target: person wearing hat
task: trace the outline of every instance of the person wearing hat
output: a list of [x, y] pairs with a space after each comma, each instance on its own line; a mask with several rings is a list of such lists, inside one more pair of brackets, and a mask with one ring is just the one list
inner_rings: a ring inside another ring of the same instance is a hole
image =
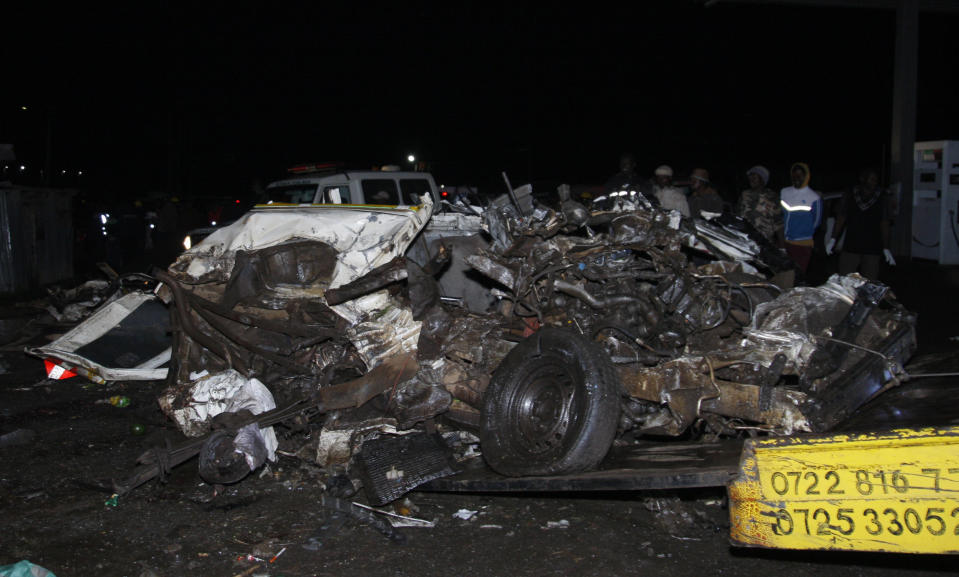
[[711, 186], [709, 174], [707, 170], [703, 168], [695, 168], [691, 175], [691, 188], [692, 192], [688, 200], [691, 215], [694, 217], [701, 217], [703, 212], [718, 214], [723, 213], [723, 200], [715, 189]]
[[679, 189], [672, 184], [673, 171], [671, 167], [667, 165], [661, 165], [655, 169], [651, 187], [653, 194], [659, 202], [661, 207], [666, 210], [677, 210], [684, 217], [690, 217], [689, 206], [685, 194]]
[[737, 214], [749, 223], [772, 244], [779, 247], [784, 247], [784, 227], [783, 212], [780, 202], [779, 194], [769, 188], [768, 184], [770, 173], [764, 166], [758, 165], [749, 169], [746, 173], [750, 187], [741, 192], [737, 206]]
[[805, 163], [797, 162], [791, 166], [790, 175], [793, 186], [782, 189], [780, 193], [780, 202], [784, 211], [784, 234], [786, 251], [802, 273], [806, 273], [813, 252], [815, 232], [821, 222], [822, 214], [822, 201], [820, 195], [809, 186], [810, 176], [809, 168]]

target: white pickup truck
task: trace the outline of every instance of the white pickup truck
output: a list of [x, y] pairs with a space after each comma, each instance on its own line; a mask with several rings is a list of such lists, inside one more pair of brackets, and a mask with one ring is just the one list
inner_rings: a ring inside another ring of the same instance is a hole
[[274, 182], [267, 186], [266, 191], [270, 204], [327, 204], [408, 206], [420, 204], [420, 196], [429, 193], [432, 197], [433, 203], [438, 206], [440, 199], [438, 189], [431, 174], [423, 172], [379, 171], [342, 171], [325, 174], [305, 174]]
[[[430, 193], [434, 207], [440, 204], [440, 194], [432, 174], [424, 172], [380, 171], [344, 171], [330, 172], [325, 166], [315, 167], [312, 165], [291, 169], [295, 176], [270, 183], [266, 188], [266, 205], [298, 205], [325, 204], [400, 206], [414, 206], [420, 204], [420, 196]], [[189, 231], [183, 241], [184, 248], [188, 250], [217, 230], [231, 224], [233, 220], [216, 223]]]
[[[311, 205], [342, 205], [376, 207], [410, 207], [422, 205], [422, 195], [430, 194], [433, 216], [405, 255], [418, 264], [425, 265], [436, 252], [433, 243], [441, 239], [450, 250], [471, 254], [488, 247], [488, 243], [478, 234], [481, 230], [480, 210], [465, 208], [455, 211], [449, 210], [432, 175], [427, 172], [395, 171], [388, 170], [362, 171], [312, 172], [307, 170], [295, 176], [270, 183], [266, 189], [268, 207], [296, 205], [301, 208]], [[484, 310], [493, 300], [486, 288], [467, 278], [468, 266], [462, 259], [455, 259], [438, 279], [443, 296], [461, 301], [477, 312]]]

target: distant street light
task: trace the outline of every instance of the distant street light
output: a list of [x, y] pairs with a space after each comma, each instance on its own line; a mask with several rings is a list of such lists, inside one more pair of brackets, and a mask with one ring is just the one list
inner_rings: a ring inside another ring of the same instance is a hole
[[411, 154], [407, 157], [408, 162], [413, 163], [415, 162], [415, 156]]

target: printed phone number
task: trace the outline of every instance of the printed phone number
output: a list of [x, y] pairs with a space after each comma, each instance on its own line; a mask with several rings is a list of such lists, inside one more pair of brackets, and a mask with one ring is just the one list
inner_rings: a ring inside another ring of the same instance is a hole
[[959, 536], [959, 506], [949, 510], [945, 507], [909, 508], [866, 508], [858, 512], [853, 508], [782, 508], [774, 513], [766, 513], [777, 518], [770, 525], [774, 534], [785, 536], [796, 534], [831, 536], [838, 534], [847, 536], [863, 532], [871, 536], [888, 535], [894, 536], [927, 534], [935, 536], [950, 535]]
[[942, 473], [955, 474], [959, 473], [959, 468], [923, 468], [921, 477], [925, 480], [932, 480], [931, 486], [916, 487], [910, 484], [910, 477], [900, 471], [832, 470], [824, 472], [818, 471], [801, 471], [773, 472], [769, 479], [772, 490], [779, 496], [791, 495], [795, 496], [838, 495], [857, 494], [861, 496], [906, 494], [911, 488], [927, 490], [932, 488], [936, 493], [941, 492]]

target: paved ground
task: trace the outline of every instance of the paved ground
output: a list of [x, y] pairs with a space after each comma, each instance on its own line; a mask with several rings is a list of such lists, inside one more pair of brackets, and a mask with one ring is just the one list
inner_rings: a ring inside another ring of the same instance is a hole
[[[958, 558], [951, 556], [878, 555], [747, 550], [730, 547], [724, 490], [583, 495], [560, 494], [512, 496], [413, 492], [405, 505], [415, 517], [436, 522], [434, 528], [408, 528], [392, 540], [371, 526], [321, 505], [321, 482], [331, 482], [324, 470], [286, 455], [267, 472], [232, 486], [214, 498], [213, 488], [201, 482], [192, 463], [176, 468], [165, 484], [149, 484], [111, 506], [96, 483], [125, 474], [138, 455], [153, 445], [182, 439], [155, 405], [160, 383], [85, 386], [79, 379], [52, 384], [44, 381], [41, 361], [24, 356], [21, 343], [0, 348], [0, 435], [20, 429], [32, 431], [32, 437], [0, 448], [0, 565], [26, 558], [63, 576], [392, 575], [747, 575], [806, 576], [955, 575]], [[957, 270], [917, 265], [898, 269], [887, 278], [903, 302], [919, 313], [920, 356], [907, 368], [915, 373], [957, 369], [957, 305], [953, 304]], [[903, 424], [959, 423], [953, 411], [957, 390], [956, 379], [916, 379], [881, 399], [851, 421], [852, 427], [866, 427], [877, 419]], [[117, 393], [130, 396], [133, 404], [123, 409], [96, 402]], [[37, 328], [36, 340], [67, 328], [49, 325]], [[285, 548], [273, 564], [237, 558], [251, 554], [267, 560]], [[464, 520], [454, 516], [460, 509], [476, 513]], [[143, 424], [146, 434], [135, 435], [130, 427]], [[289, 439], [282, 448], [295, 449], [299, 439]]]

